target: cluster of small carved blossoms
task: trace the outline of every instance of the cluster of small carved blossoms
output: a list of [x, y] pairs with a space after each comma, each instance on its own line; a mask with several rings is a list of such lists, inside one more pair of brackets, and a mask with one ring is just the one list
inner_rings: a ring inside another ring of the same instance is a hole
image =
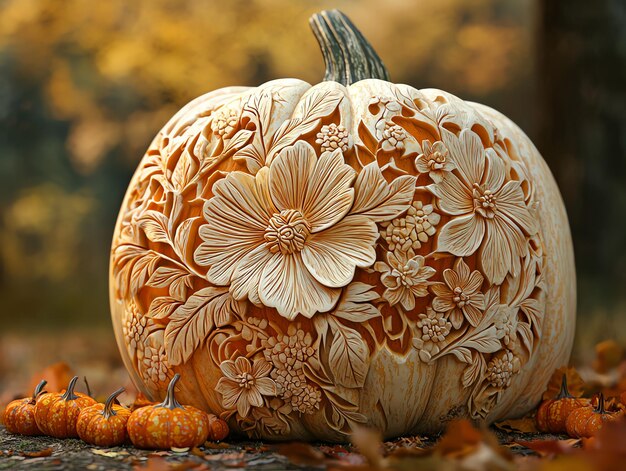
[[[363, 142], [339, 122], [328, 122], [345, 96], [337, 90], [312, 93], [298, 105], [298, 117], [274, 135], [264, 135], [265, 114], [280, 99], [280, 88], [267, 87], [257, 95], [239, 96], [216, 110], [202, 113], [194, 125], [172, 126], [171, 136], [162, 137], [144, 160], [122, 222], [122, 233], [114, 248], [114, 267], [126, 313], [121, 325], [131, 359], [150, 392], [160, 393], [177, 367], [189, 361], [196, 351], [205, 347], [223, 375], [215, 388], [224, 414], [253, 435], [286, 432], [299, 415], [323, 414], [331, 427], [343, 434], [359, 421], [358, 397], [367, 377], [372, 354], [384, 347], [399, 355], [415, 354], [426, 367], [447, 354], [466, 364], [462, 387], [470, 388], [469, 414], [484, 417], [529, 359], [541, 328], [543, 255], [532, 200], [533, 192], [521, 162], [511, 160], [490, 123], [470, 113], [462, 103], [434, 103], [415, 91], [411, 99], [399, 91], [371, 98], [357, 134], [369, 133], [376, 145]], [[396, 118], [412, 116], [436, 138], [419, 140]], [[236, 162], [238, 168], [213, 179], [210, 194], [196, 182], [218, 173], [225, 161]], [[198, 205], [200, 216], [180, 220], [182, 200]], [[365, 273], [376, 273], [380, 283], [374, 286], [363, 282]], [[386, 338], [382, 345], [374, 334], [382, 324]], [[163, 243], [172, 247], [167, 256], [154, 248]], [[290, 322], [284, 331], [272, 320], [281, 318]], [[162, 197], [151, 198], [160, 184]], [[410, 341], [398, 341], [409, 331]], [[183, 141], [185, 152], [174, 150]], [[473, 130], [483, 128], [482, 138]]]

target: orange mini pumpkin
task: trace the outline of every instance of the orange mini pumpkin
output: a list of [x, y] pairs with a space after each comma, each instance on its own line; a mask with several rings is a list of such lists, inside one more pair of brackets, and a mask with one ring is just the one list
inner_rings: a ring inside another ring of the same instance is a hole
[[542, 402], [538, 409], [536, 417], [537, 428], [541, 431], [552, 433], [566, 433], [566, 421], [571, 412], [576, 409], [590, 405], [589, 399], [583, 398], [577, 398], [571, 395], [568, 390], [567, 379], [565, 373], [562, 378], [561, 388], [559, 394], [553, 399], [546, 400]]
[[37, 425], [43, 434], [58, 438], [65, 438], [78, 437], [76, 430], [76, 424], [80, 410], [97, 403], [94, 399], [87, 395], [75, 392], [74, 391], [78, 376], [74, 376], [70, 382], [66, 391], [61, 393], [47, 393], [39, 396], [35, 405], [35, 418]]
[[180, 379], [180, 375], [176, 374], [169, 384], [166, 396], [162, 403], [139, 408], [132, 413], [128, 421], [127, 428], [129, 436], [133, 444], [138, 448], [161, 449], [181, 448], [199, 446], [205, 442], [209, 434], [209, 419], [206, 413], [192, 406], [182, 405], [176, 400], [174, 391], [176, 383]]
[[213, 414], [208, 414], [208, 419], [209, 429], [208, 440], [213, 441], [222, 441], [227, 437], [229, 433], [229, 429], [228, 424], [224, 420], [219, 418]]
[[126, 390], [122, 387], [111, 394], [104, 404], [100, 403], [90, 406], [82, 410], [79, 414], [76, 427], [78, 435], [81, 439], [87, 443], [99, 446], [115, 446], [123, 444], [127, 438], [127, 432], [126, 427], [131, 411], [120, 405], [114, 405], [114, 399]]
[[46, 380], [42, 380], [36, 387], [32, 397], [14, 400], [7, 405], [4, 412], [4, 423], [8, 432], [16, 434], [35, 436], [36, 435], [41, 435], [42, 433], [36, 423], [34, 411], [37, 397], [42, 393], [43, 387], [47, 384]]
[[566, 421], [566, 428], [567, 432], [571, 437], [580, 438], [588, 438], [594, 436], [603, 426], [605, 422], [617, 419], [620, 413], [605, 410], [604, 396], [601, 392], [598, 397], [598, 403], [596, 407], [588, 406], [577, 409], [571, 412]]

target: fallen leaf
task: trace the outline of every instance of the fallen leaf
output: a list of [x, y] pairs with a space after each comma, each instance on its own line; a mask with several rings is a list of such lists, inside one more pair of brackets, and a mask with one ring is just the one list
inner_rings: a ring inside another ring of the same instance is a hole
[[526, 417], [519, 419], [513, 419], [505, 420], [500, 422], [494, 423], [494, 426], [499, 429], [506, 432], [533, 433], [537, 433], [538, 431], [535, 424], [535, 419], [531, 417]]
[[53, 452], [52, 448], [47, 448], [42, 450], [34, 451], [24, 451], [19, 454], [22, 456], [28, 458], [33, 458], [46, 457], [51, 456]]
[[516, 444], [530, 449], [545, 457], [550, 456], [554, 456], [571, 453], [576, 445], [580, 443], [580, 439], [566, 439], [564, 440], [545, 440], [523, 441], [517, 441]]
[[123, 452], [111, 451], [104, 449], [93, 448], [91, 451], [94, 454], [107, 457], [114, 458], [115, 458], [128, 455], [128, 452], [122, 451]]
[[287, 443], [278, 445], [276, 452], [288, 458], [290, 462], [297, 465], [310, 466], [321, 466], [326, 462], [326, 458], [322, 452], [308, 444], [300, 442], [295, 442], [291, 443]]
[[380, 469], [384, 468], [382, 451], [383, 447], [381, 434], [375, 430], [363, 427], [356, 427], [351, 436], [351, 443], [356, 446], [359, 453], [364, 456], [369, 464], [375, 469]]
[[585, 384], [580, 375], [575, 368], [562, 367], [555, 370], [548, 383], [547, 388], [542, 397], [543, 401], [556, 398], [560, 391], [563, 378], [564, 373], [567, 378], [568, 389], [571, 395], [575, 397], [580, 397], [583, 393]]
[[32, 375], [30, 383], [28, 387], [28, 391], [33, 391], [39, 382], [44, 378], [47, 382], [45, 389], [49, 392], [59, 392], [67, 387], [68, 384], [74, 375], [73, 371], [67, 363], [63, 362], [60, 362], [50, 365]]
[[606, 340], [599, 343], [595, 346], [596, 357], [591, 366], [599, 373], [605, 373], [619, 365], [624, 355], [624, 348], [613, 340]]
[[435, 453], [438, 453], [444, 456], [455, 457], [463, 456], [472, 452], [484, 438], [483, 433], [476, 428], [466, 419], [457, 419], [450, 422], [445, 433], [442, 438], [438, 441], [433, 449]]

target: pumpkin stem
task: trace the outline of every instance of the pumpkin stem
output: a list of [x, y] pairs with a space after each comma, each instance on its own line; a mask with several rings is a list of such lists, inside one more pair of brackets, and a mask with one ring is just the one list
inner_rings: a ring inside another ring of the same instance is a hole
[[323, 81], [336, 81], [346, 86], [364, 79], [372, 78], [389, 81], [389, 75], [382, 61], [370, 44], [345, 14], [337, 10], [325, 11], [310, 16], [309, 23], [318, 42], [326, 65], [326, 72]]
[[175, 395], [175, 386], [180, 378], [180, 374], [177, 373], [172, 379], [169, 384], [167, 391], [166, 397], [162, 403], [155, 406], [156, 407], [163, 407], [167, 408], [171, 410], [177, 408], [183, 408], [183, 406], [176, 400]]
[[563, 374], [562, 379], [562, 381], [560, 391], [556, 399], [571, 398], [572, 396], [569, 391], [568, 388], [567, 382], [567, 378], [566, 374]]
[[598, 396], [598, 403], [595, 409], [594, 410], [595, 413], [601, 414], [605, 414], [605, 405], [604, 396], [602, 392], [600, 392]]
[[38, 384], [34, 390], [34, 392], [30, 402], [31, 404], [35, 404], [36, 400], [38, 397], [43, 391], [43, 389], [47, 383], [46, 379], [42, 379]]
[[74, 376], [71, 380], [69, 384], [67, 389], [60, 399], [62, 399], [66, 401], [73, 400], [77, 399], [78, 397], [75, 393], [74, 395], [74, 390], [76, 383], [78, 379], [78, 376]]
[[112, 393], [107, 399], [104, 406], [102, 413], [105, 419], [109, 419], [112, 415], [113, 416], [117, 414], [113, 408], [113, 405], [115, 398], [125, 391], [125, 387], [122, 387]]

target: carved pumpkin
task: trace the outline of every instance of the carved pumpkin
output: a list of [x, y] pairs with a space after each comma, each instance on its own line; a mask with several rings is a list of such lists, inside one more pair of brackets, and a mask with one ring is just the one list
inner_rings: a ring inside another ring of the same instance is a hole
[[525, 134], [503, 115], [483, 105], [466, 102], [446, 92], [391, 83], [379, 57], [345, 16], [336, 11], [315, 15], [312, 24], [327, 63], [326, 81], [314, 86], [297, 79], [279, 79], [254, 88], [234, 86], [209, 93], [184, 106], [155, 137], [131, 181], [119, 215], [112, 246], [110, 291], [114, 326], [124, 361], [138, 387], [150, 398], [162, 398], [174, 372], [182, 373], [180, 399], [226, 418], [233, 429], [260, 438], [345, 440], [354, 426], [365, 425], [379, 429], [385, 437], [441, 430], [450, 418], [462, 416], [493, 421], [525, 413], [537, 404], [552, 372], [568, 361], [574, 334], [575, 284], [572, 246], [565, 209], [548, 167]]
[[569, 393], [567, 383], [567, 376], [563, 374], [560, 392], [554, 399], [550, 399], [542, 402], [537, 411], [536, 420], [538, 429], [543, 432], [556, 433], [566, 433], [566, 420], [572, 411], [581, 407], [589, 406], [590, 402], [587, 398], [576, 398]]
[[206, 441], [209, 434], [209, 419], [205, 412], [191, 406], [183, 406], [176, 400], [174, 388], [181, 376], [176, 374], [169, 384], [165, 400], [159, 404], [142, 407], [132, 412], [127, 424], [128, 435], [134, 445], [139, 448], [168, 450], [172, 448], [179, 448], [192, 447], [201, 445]]
[[78, 437], [76, 426], [77, 420], [81, 410], [97, 403], [94, 399], [87, 395], [80, 393], [74, 392], [78, 376], [74, 376], [70, 382], [66, 391], [59, 393], [49, 393], [41, 394], [37, 399], [35, 406], [35, 418], [37, 425], [43, 434], [58, 438], [67, 438]]
[[87, 443], [99, 446], [107, 447], [120, 445], [126, 442], [127, 436], [126, 426], [132, 411], [120, 405], [114, 404], [115, 399], [126, 389], [120, 388], [114, 392], [109, 396], [104, 404], [99, 403], [88, 407], [82, 410], [78, 416], [76, 428], [78, 436]]
[[7, 405], [4, 412], [3, 422], [8, 432], [16, 434], [34, 436], [43, 434], [36, 424], [34, 412], [37, 397], [41, 394], [48, 381], [42, 380], [36, 387], [32, 397], [14, 400]]
[[566, 421], [566, 429], [569, 436], [577, 438], [589, 438], [595, 435], [603, 426], [605, 422], [615, 420], [619, 417], [620, 413], [605, 410], [604, 396], [601, 392], [598, 397], [598, 402], [596, 407], [589, 406], [576, 409], [570, 413]]

